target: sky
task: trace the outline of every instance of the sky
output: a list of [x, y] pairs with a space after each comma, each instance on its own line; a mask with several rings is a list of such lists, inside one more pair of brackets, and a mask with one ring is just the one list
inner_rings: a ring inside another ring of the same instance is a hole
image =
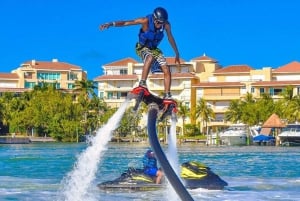
[[[59, 61], [77, 65], [88, 72], [88, 79], [92, 80], [98, 76], [103, 75], [102, 66], [115, 61], [130, 57], [142, 62], [135, 53], [135, 45], [138, 39], [139, 25], [123, 27], [112, 27], [107, 30], [99, 31], [99, 24], [120, 20], [130, 20], [148, 15], [158, 6], [164, 7], [168, 11], [173, 35], [175, 39], [182, 59], [188, 61], [204, 54], [218, 61], [221, 66], [246, 64], [256, 69], [267, 67], [277, 68], [293, 61], [300, 61], [300, 19], [299, 14], [300, 0], [294, 0], [187, 0], [183, 1], [173, 0], [130, 0], [126, 1], [118, 0], [21, 0], [0, 0], [0, 72], [8, 73], [17, 68], [23, 63], [30, 60], [45, 61], [50, 61], [55, 58]], [[175, 54], [166, 36], [160, 46], [166, 57], [174, 57]]]

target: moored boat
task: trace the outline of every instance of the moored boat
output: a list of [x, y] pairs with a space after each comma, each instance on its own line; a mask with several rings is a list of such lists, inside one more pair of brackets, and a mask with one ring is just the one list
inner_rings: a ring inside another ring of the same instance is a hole
[[282, 129], [282, 131], [278, 136], [280, 140], [280, 144], [284, 146], [300, 146], [300, 124], [287, 124], [287, 126]]
[[247, 125], [243, 124], [233, 124], [224, 131], [219, 134], [220, 138], [221, 145], [247, 145], [248, 127]]

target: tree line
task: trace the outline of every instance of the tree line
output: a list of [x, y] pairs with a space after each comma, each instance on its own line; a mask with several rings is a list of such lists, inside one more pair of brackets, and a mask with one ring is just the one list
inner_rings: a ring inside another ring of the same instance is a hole
[[33, 90], [18, 94], [6, 92], [0, 97], [0, 122], [2, 122], [2, 129], [9, 128], [8, 133], [19, 133], [44, 137], [45, 136], [52, 137], [58, 141], [72, 142], [77, 141], [85, 134], [98, 128], [108, 120], [111, 114], [111, 110], [107, 106], [103, 100], [98, 98], [97, 97], [94, 91], [95, 87], [93, 81], [77, 81], [75, 84], [75, 88], [71, 93], [67, 93], [62, 90], [55, 89], [54, 85], [44, 83], [40, 86], [36, 86]]
[[[76, 142], [85, 135], [92, 133], [107, 122], [109, 118], [113, 115], [117, 108], [110, 108], [102, 99], [98, 98], [94, 91], [96, 87], [93, 81], [84, 80], [75, 82], [75, 88], [71, 93], [56, 89], [54, 86], [46, 83], [40, 86], [36, 86], [33, 90], [16, 95], [15, 93], [3, 93], [0, 97], [0, 130], [5, 127], [9, 128], [9, 133], [20, 133], [28, 135], [52, 137], [58, 141], [69, 142]], [[293, 87], [288, 87], [281, 93], [282, 99], [275, 100], [268, 94], [262, 94], [260, 98], [255, 98], [249, 93], [242, 99], [231, 101], [228, 109], [225, 114], [224, 120], [234, 123], [244, 123], [250, 125], [258, 125], [264, 123], [275, 112], [281, 119], [285, 119], [287, 123], [300, 121], [300, 95], [293, 95]], [[182, 129], [181, 134], [184, 136], [193, 136], [206, 133], [209, 122], [215, 119], [215, 114], [205, 99], [201, 98], [197, 101], [195, 110], [191, 111], [189, 106], [182, 102], [178, 102], [178, 110], [177, 117], [182, 120]], [[142, 104], [137, 114], [132, 114], [131, 107], [127, 110], [116, 132], [119, 136], [126, 136], [134, 133], [138, 135], [143, 135], [147, 134], [139, 126], [142, 115], [146, 111], [146, 107]], [[185, 124], [188, 118], [197, 120], [192, 124]], [[167, 122], [162, 122], [158, 127], [165, 128]], [[162, 130], [161, 133], [166, 132]]]
[[247, 93], [245, 97], [239, 100], [233, 100], [231, 101], [228, 109], [225, 113], [225, 120], [235, 123], [239, 123], [238, 122], [247, 124], [251, 126], [256, 125], [260, 125], [264, 123], [273, 113], [277, 114], [286, 123], [292, 123], [299, 122], [300, 118], [300, 95], [294, 95], [292, 86], [287, 86], [279, 95], [279, 99], [273, 99], [270, 94], [264, 93], [258, 98], [254, 98], [252, 94]]

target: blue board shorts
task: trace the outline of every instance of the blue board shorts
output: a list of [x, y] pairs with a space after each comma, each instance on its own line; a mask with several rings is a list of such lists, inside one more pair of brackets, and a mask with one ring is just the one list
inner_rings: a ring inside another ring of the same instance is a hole
[[144, 170], [144, 173], [150, 176], [156, 176], [158, 169], [159, 168], [148, 168]]

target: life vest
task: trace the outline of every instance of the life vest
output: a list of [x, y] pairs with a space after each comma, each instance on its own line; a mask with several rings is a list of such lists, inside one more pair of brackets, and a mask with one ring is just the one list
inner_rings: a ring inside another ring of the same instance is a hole
[[143, 158], [143, 164], [144, 168], [157, 168], [157, 160], [154, 158], [148, 157], [145, 153], [145, 156]]
[[148, 19], [148, 30], [144, 32], [141, 28], [139, 34], [139, 42], [141, 46], [151, 48], [149, 49], [155, 48], [157, 47], [163, 38], [164, 36], [164, 31], [165, 29], [163, 24], [160, 29], [156, 29], [154, 23], [154, 18], [152, 14], [146, 16]]

